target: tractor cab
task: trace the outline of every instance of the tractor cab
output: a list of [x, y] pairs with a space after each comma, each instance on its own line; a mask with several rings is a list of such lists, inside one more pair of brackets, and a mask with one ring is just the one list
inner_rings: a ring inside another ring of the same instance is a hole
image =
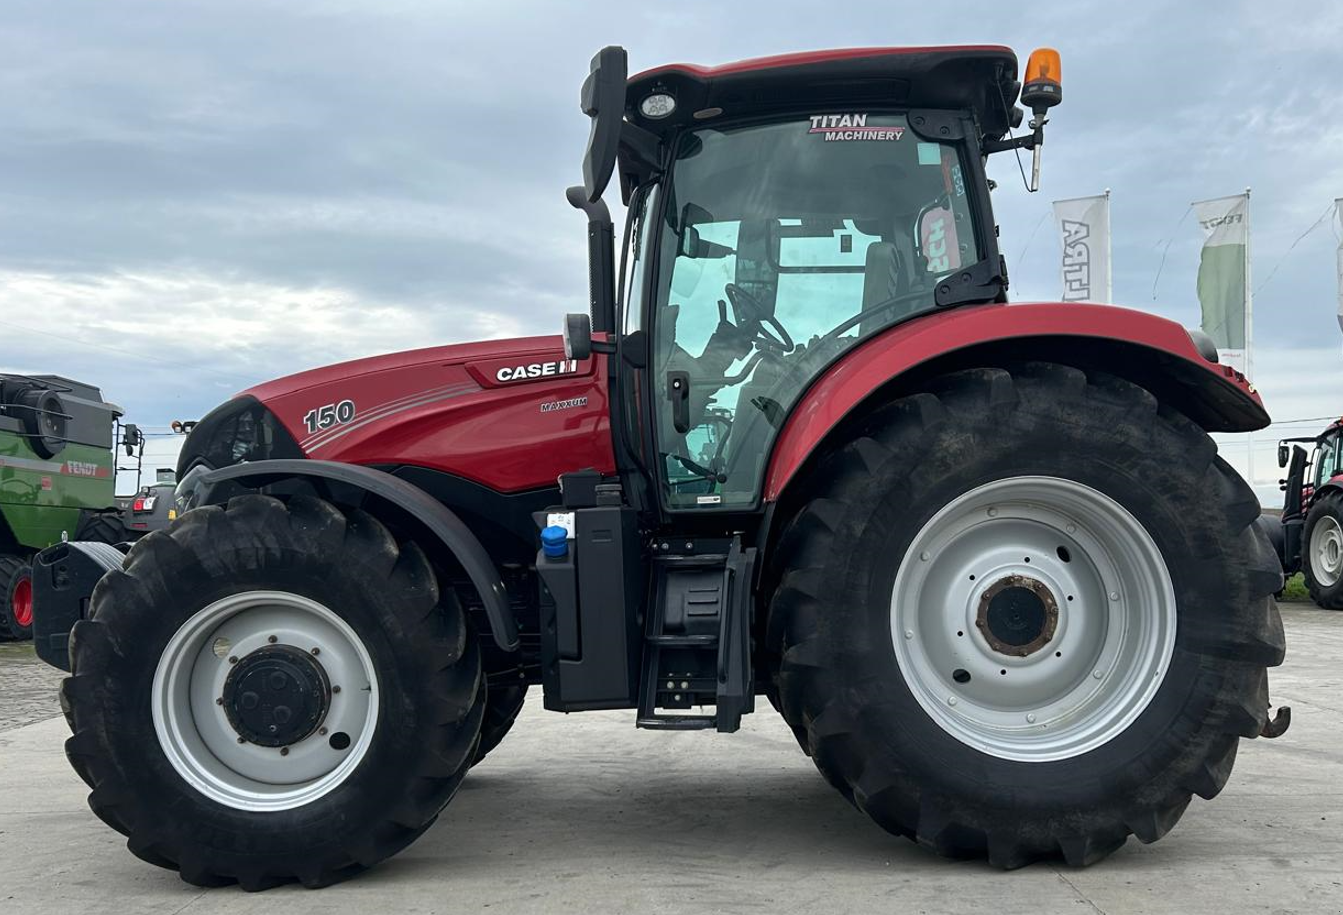
[[[842, 354], [893, 325], [942, 308], [1005, 301], [1007, 277], [997, 244], [984, 162], [987, 153], [1012, 146], [1039, 147], [1045, 108], [1059, 100], [1058, 82], [1045, 74], [1026, 93], [1038, 109], [1035, 133], [1005, 142], [1002, 137], [1021, 121], [1016, 55], [1002, 46], [950, 48], [876, 48], [771, 57], [714, 68], [671, 64], [625, 79], [625, 51], [611, 47], [597, 54], [583, 92], [583, 108], [593, 119], [582, 187], [571, 189], [570, 199], [589, 212], [593, 286], [590, 316], [570, 315], [565, 324], [571, 359], [595, 350], [613, 353], [614, 425], [627, 488], [642, 490], [642, 506], [668, 521], [684, 513], [747, 512], [758, 509], [771, 448], [799, 395]], [[609, 227], [600, 195], [614, 173], [630, 213], [617, 288], [610, 268]]]

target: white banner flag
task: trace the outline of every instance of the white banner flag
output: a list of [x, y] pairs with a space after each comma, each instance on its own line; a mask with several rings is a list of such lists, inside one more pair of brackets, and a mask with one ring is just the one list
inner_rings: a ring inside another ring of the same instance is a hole
[[1248, 214], [1249, 196], [1247, 194], [1192, 203], [1194, 214], [1205, 237], [1196, 285], [1202, 312], [1202, 330], [1212, 338], [1218, 349], [1221, 362], [1247, 375], [1249, 323], [1248, 252], [1249, 237]]
[[1108, 193], [1101, 195], [1055, 201], [1053, 207], [1062, 241], [1062, 300], [1066, 302], [1095, 301], [1109, 301], [1111, 294], [1109, 287], [1111, 246], [1110, 241], [1109, 199]]
[[[1339, 299], [1338, 312], [1338, 320], [1341, 330], [1343, 330], [1343, 240], [1341, 240], [1337, 250], [1338, 295]], [[1343, 229], [1343, 198], [1335, 199], [1335, 214], [1341, 230]], [[1339, 237], [1343, 238], [1343, 230]]]

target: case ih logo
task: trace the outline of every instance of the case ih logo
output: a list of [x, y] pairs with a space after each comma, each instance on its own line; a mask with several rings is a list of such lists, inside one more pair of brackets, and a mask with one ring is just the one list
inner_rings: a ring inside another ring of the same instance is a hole
[[496, 380], [501, 382], [518, 381], [549, 376], [572, 374], [577, 372], [578, 366], [578, 360], [559, 360], [561, 361], [532, 363], [515, 366], [504, 366], [498, 369], [495, 373]]
[[811, 125], [808, 134], [823, 134], [826, 141], [870, 140], [892, 141], [901, 139], [905, 128], [896, 126], [867, 126], [867, 113], [836, 115], [818, 115], [810, 116]]

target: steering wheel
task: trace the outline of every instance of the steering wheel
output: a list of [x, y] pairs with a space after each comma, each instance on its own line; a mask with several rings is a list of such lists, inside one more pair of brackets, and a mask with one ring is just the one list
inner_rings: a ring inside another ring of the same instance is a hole
[[[732, 307], [737, 326], [751, 331], [753, 341], [762, 349], [775, 350], [787, 354], [795, 348], [795, 342], [775, 316], [766, 314], [766, 310], [756, 297], [735, 283], [728, 283], [725, 287], [725, 293]], [[773, 332], [767, 332], [766, 328], [772, 328]]]

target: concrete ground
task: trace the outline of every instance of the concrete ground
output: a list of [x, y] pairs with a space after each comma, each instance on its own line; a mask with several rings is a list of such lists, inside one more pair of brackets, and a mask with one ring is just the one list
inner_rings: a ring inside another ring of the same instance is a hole
[[734, 736], [636, 732], [630, 711], [564, 717], [543, 711], [536, 696], [505, 743], [471, 775], [436, 827], [404, 853], [352, 882], [315, 893], [291, 886], [252, 896], [233, 888], [201, 891], [129, 855], [121, 838], [96, 820], [85, 805], [86, 788], [67, 766], [61, 748], [66, 732], [51, 688], [58, 678], [11, 646], [0, 654], [0, 913], [286, 913], [642, 912], [971, 913], [1128, 913], [1343, 912], [1343, 615], [1296, 604], [1284, 607], [1289, 644], [1288, 662], [1273, 678], [1274, 702], [1294, 706], [1294, 726], [1281, 740], [1243, 742], [1231, 784], [1214, 803], [1195, 800], [1175, 832], [1151, 847], [1131, 842], [1103, 863], [1081, 871], [1047, 863], [1004, 874], [979, 863], [943, 861], [875, 827], [824, 783], [767, 704]]

